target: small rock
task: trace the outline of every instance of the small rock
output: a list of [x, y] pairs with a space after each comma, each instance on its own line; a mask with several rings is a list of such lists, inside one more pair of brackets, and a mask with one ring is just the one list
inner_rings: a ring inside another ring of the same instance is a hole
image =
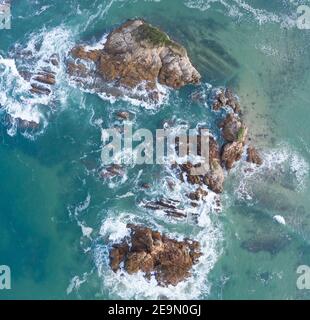
[[143, 183], [141, 186], [141, 188], [146, 189], [150, 189], [151, 188], [150, 184], [146, 183]]
[[34, 94], [44, 95], [48, 95], [52, 92], [51, 91], [50, 89], [39, 85], [34, 83], [32, 83], [31, 86], [30, 92]]
[[258, 165], [262, 165], [263, 161], [255, 147], [251, 146], [249, 146], [247, 150], [247, 161], [251, 163], [253, 163]]
[[130, 113], [125, 111], [119, 111], [121, 112], [117, 112], [116, 115], [117, 117], [123, 120], [129, 120], [130, 118]]
[[55, 76], [53, 74], [49, 73], [42, 73], [34, 77], [33, 78], [33, 79], [44, 84], [53, 85], [56, 83]]

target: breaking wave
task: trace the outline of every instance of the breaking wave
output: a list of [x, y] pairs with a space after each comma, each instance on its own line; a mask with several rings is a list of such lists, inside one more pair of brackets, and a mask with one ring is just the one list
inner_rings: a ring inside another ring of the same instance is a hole
[[[296, 6], [291, 13], [287, 14], [281, 14], [277, 13], [264, 9], [254, 7], [246, 1], [240, 0], [186, 0], [185, 5], [190, 8], [198, 9], [202, 11], [206, 11], [215, 5], [219, 5], [224, 11], [224, 13], [231, 17], [241, 20], [241, 19], [252, 21], [254, 20], [260, 24], [260, 25], [268, 23], [275, 23], [279, 24], [283, 27], [287, 28], [291, 27], [295, 27], [297, 23], [297, 17]], [[288, 1], [282, 1], [283, 8], [287, 8], [289, 5]]]
[[236, 179], [237, 183], [235, 187], [235, 192], [238, 199], [248, 201], [255, 200], [255, 186], [257, 186], [258, 182], [266, 182], [284, 187], [296, 192], [300, 192], [303, 191], [308, 181], [309, 175], [309, 164], [297, 151], [293, 151], [291, 147], [287, 145], [281, 145], [274, 149], [264, 151], [262, 154], [263, 160], [263, 164], [259, 167], [253, 164], [249, 164], [245, 162], [240, 162], [234, 170], [234, 174], [239, 178]]
[[[68, 95], [66, 87], [62, 82], [65, 76], [63, 63], [63, 59], [67, 52], [73, 44], [73, 33], [63, 27], [58, 27], [48, 31], [44, 29], [40, 32], [29, 35], [29, 40], [26, 45], [16, 44], [8, 58], [0, 57], [0, 109], [2, 116], [2, 120], [8, 128], [7, 131], [9, 135], [15, 135], [19, 127], [27, 130], [21, 133], [29, 138], [33, 138], [37, 135], [43, 132], [48, 123], [49, 116], [57, 109], [64, 107]], [[34, 94], [30, 92], [32, 83], [36, 83], [33, 76], [47, 69], [48, 68], [55, 75], [56, 83], [52, 88], [48, 85], [40, 85], [45, 89], [51, 91], [49, 94]], [[57, 67], [48, 63], [52, 54], [59, 56], [59, 64]]]

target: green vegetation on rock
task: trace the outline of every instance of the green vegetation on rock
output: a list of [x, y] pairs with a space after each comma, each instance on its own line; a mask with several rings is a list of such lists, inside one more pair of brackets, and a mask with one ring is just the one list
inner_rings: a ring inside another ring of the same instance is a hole
[[240, 142], [242, 142], [244, 138], [245, 132], [245, 128], [243, 127], [241, 127], [238, 132], [237, 136], [237, 140]]
[[161, 31], [161, 30], [146, 23], [144, 23], [136, 29], [136, 36], [137, 40], [142, 41], [146, 41], [155, 46], [166, 46], [176, 50], [181, 54], [184, 54], [185, 49], [180, 45], [171, 40], [167, 34]]

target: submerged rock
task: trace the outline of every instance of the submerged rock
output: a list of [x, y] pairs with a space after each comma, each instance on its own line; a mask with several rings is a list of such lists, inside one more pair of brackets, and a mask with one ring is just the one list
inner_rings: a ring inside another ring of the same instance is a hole
[[268, 252], [273, 255], [277, 254], [284, 248], [289, 244], [290, 240], [288, 237], [281, 235], [272, 235], [268, 236], [259, 236], [255, 237], [252, 239], [246, 240], [241, 243], [241, 248], [242, 248], [252, 253], [256, 253], [261, 252], [263, 251]]
[[142, 271], [146, 277], [150, 277], [152, 273], [161, 286], [176, 285], [191, 275], [190, 269], [197, 263], [201, 255], [200, 248], [200, 244], [196, 241], [187, 240], [181, 241], [174, 240], [149, 228], [135, 225], [128, 225], [131, 231], [130, 236], [126, 238], [119, 244], [114, 245], [110, 251], [110, 266], [114, 272], [120, 269], [123, 263], [125, 269], [130, 275]]
[[[34, 130], [39, 128], [39, 123], [36, 122], [32, 120], [28, 120], [17, 117], [12, 117], [12, 116], [8, 114], [5, 118], [5, 121], [7, 125], [11, 125], [13, 124], [15, 125], [22, 130], [31, 129], [29, 130]], [[0, 107], [1, 109], [1, 104]]]
[[[159, 91], [157, 83], [176, 89], [188, 84], [197, 84], [200, 80], [200, 75], [197, 70], [193, 67], [187, 55], [185, 48], [173, 41], [163, 32], [157, 28], [150, 25], [143, 20], [138, 19], [128, 21], [112, 32], [109, 35], [103, 49], [88, 49], [87, 46], [77, 46], [71, 50], [70, 57], [67, 64], [67, 69], [70, 76], [85, 88], [94, 90], [99, 93], [106, 93], [114, 95], [122, 95], [122, 89], [132, 89], [136, 88], [145, 89], [153, 100], [157, 100]], [[132, 95], [136, 95], [132, 90], [126, 94]], [[119, 90], [113, 91], [111, 87]]]
[[187, 216], [186, 212], [179, 208], [178, 205], [179, 205], [179, 201], [171, 199], [159, 199], [161, 200], [153, 201], [146, 201], [141, 203], [142, 206], [148, 209], [154, 210], [156, 211], [158, 210], [162, 211], [168, 216], [176, 218], [182, 218], [187, 217]]

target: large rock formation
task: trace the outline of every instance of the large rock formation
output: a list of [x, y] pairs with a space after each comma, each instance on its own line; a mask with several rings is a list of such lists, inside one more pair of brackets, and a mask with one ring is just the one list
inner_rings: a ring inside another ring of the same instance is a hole
[[[73, 48], [67, 63], [67, 69], [70, 76], [79, 84], [85, 88], [118, 96], [122, 95], [123, 89], [131, 89], [136, 88], [147, 89], [151, 98], [158, 99], [158, 91], [157, 82], [172, 88], [178, 89], [187, 84], [197, 84], [200, 80], [200, 75], [192, 65], [188, 57], [185, 49], [180, 45], [170, 39], [166, 34], [142, 20], [141, 19], [128, 21], [109, 34], [107, 40], [102, 49], [90, 49], [86, 46], [81, 45]], [[129, 90], [125, 94], [134, 95], [134, 92]]]
[[126, 226], [131, 229], [130, 237], [126, 238], [119, 244], [114, 245], [110, 252], [110, 265], [113, 271], [118, 271], [123, 263], [125, 269], [129, 274], [133, 274], [142, 271], [147, 278], [154, 274], [159, 284], [163, 286], [172, 285], [176, 285], [191, 275], [190, 271], [192, 267], [198, 260], [201, 255], [199, 242], [189, 240], [179, 241], [169, 238], [149, 228], [135, 225]]
[[[232, 112], [228, 113], [225, 119], [221, 122], [219, 126], [222, 130], [222, 135], [225, 142], [221, 151], [221, 165], [228, 170], [232, 169], [235, 163], [241, 159], [244, 151], [244, 148], [248, 139], [248, 129], [241, 118], [241, 110], [238, 98], [230, 89], [218, 89], [213, 95], [212, 109], [216, 111], [226, 107], [231, 108]], [[254, 147], [249, 147], [247, 151], [247, 161], [260, 165], [262, 164], [262, 160], [257, 151]]]

